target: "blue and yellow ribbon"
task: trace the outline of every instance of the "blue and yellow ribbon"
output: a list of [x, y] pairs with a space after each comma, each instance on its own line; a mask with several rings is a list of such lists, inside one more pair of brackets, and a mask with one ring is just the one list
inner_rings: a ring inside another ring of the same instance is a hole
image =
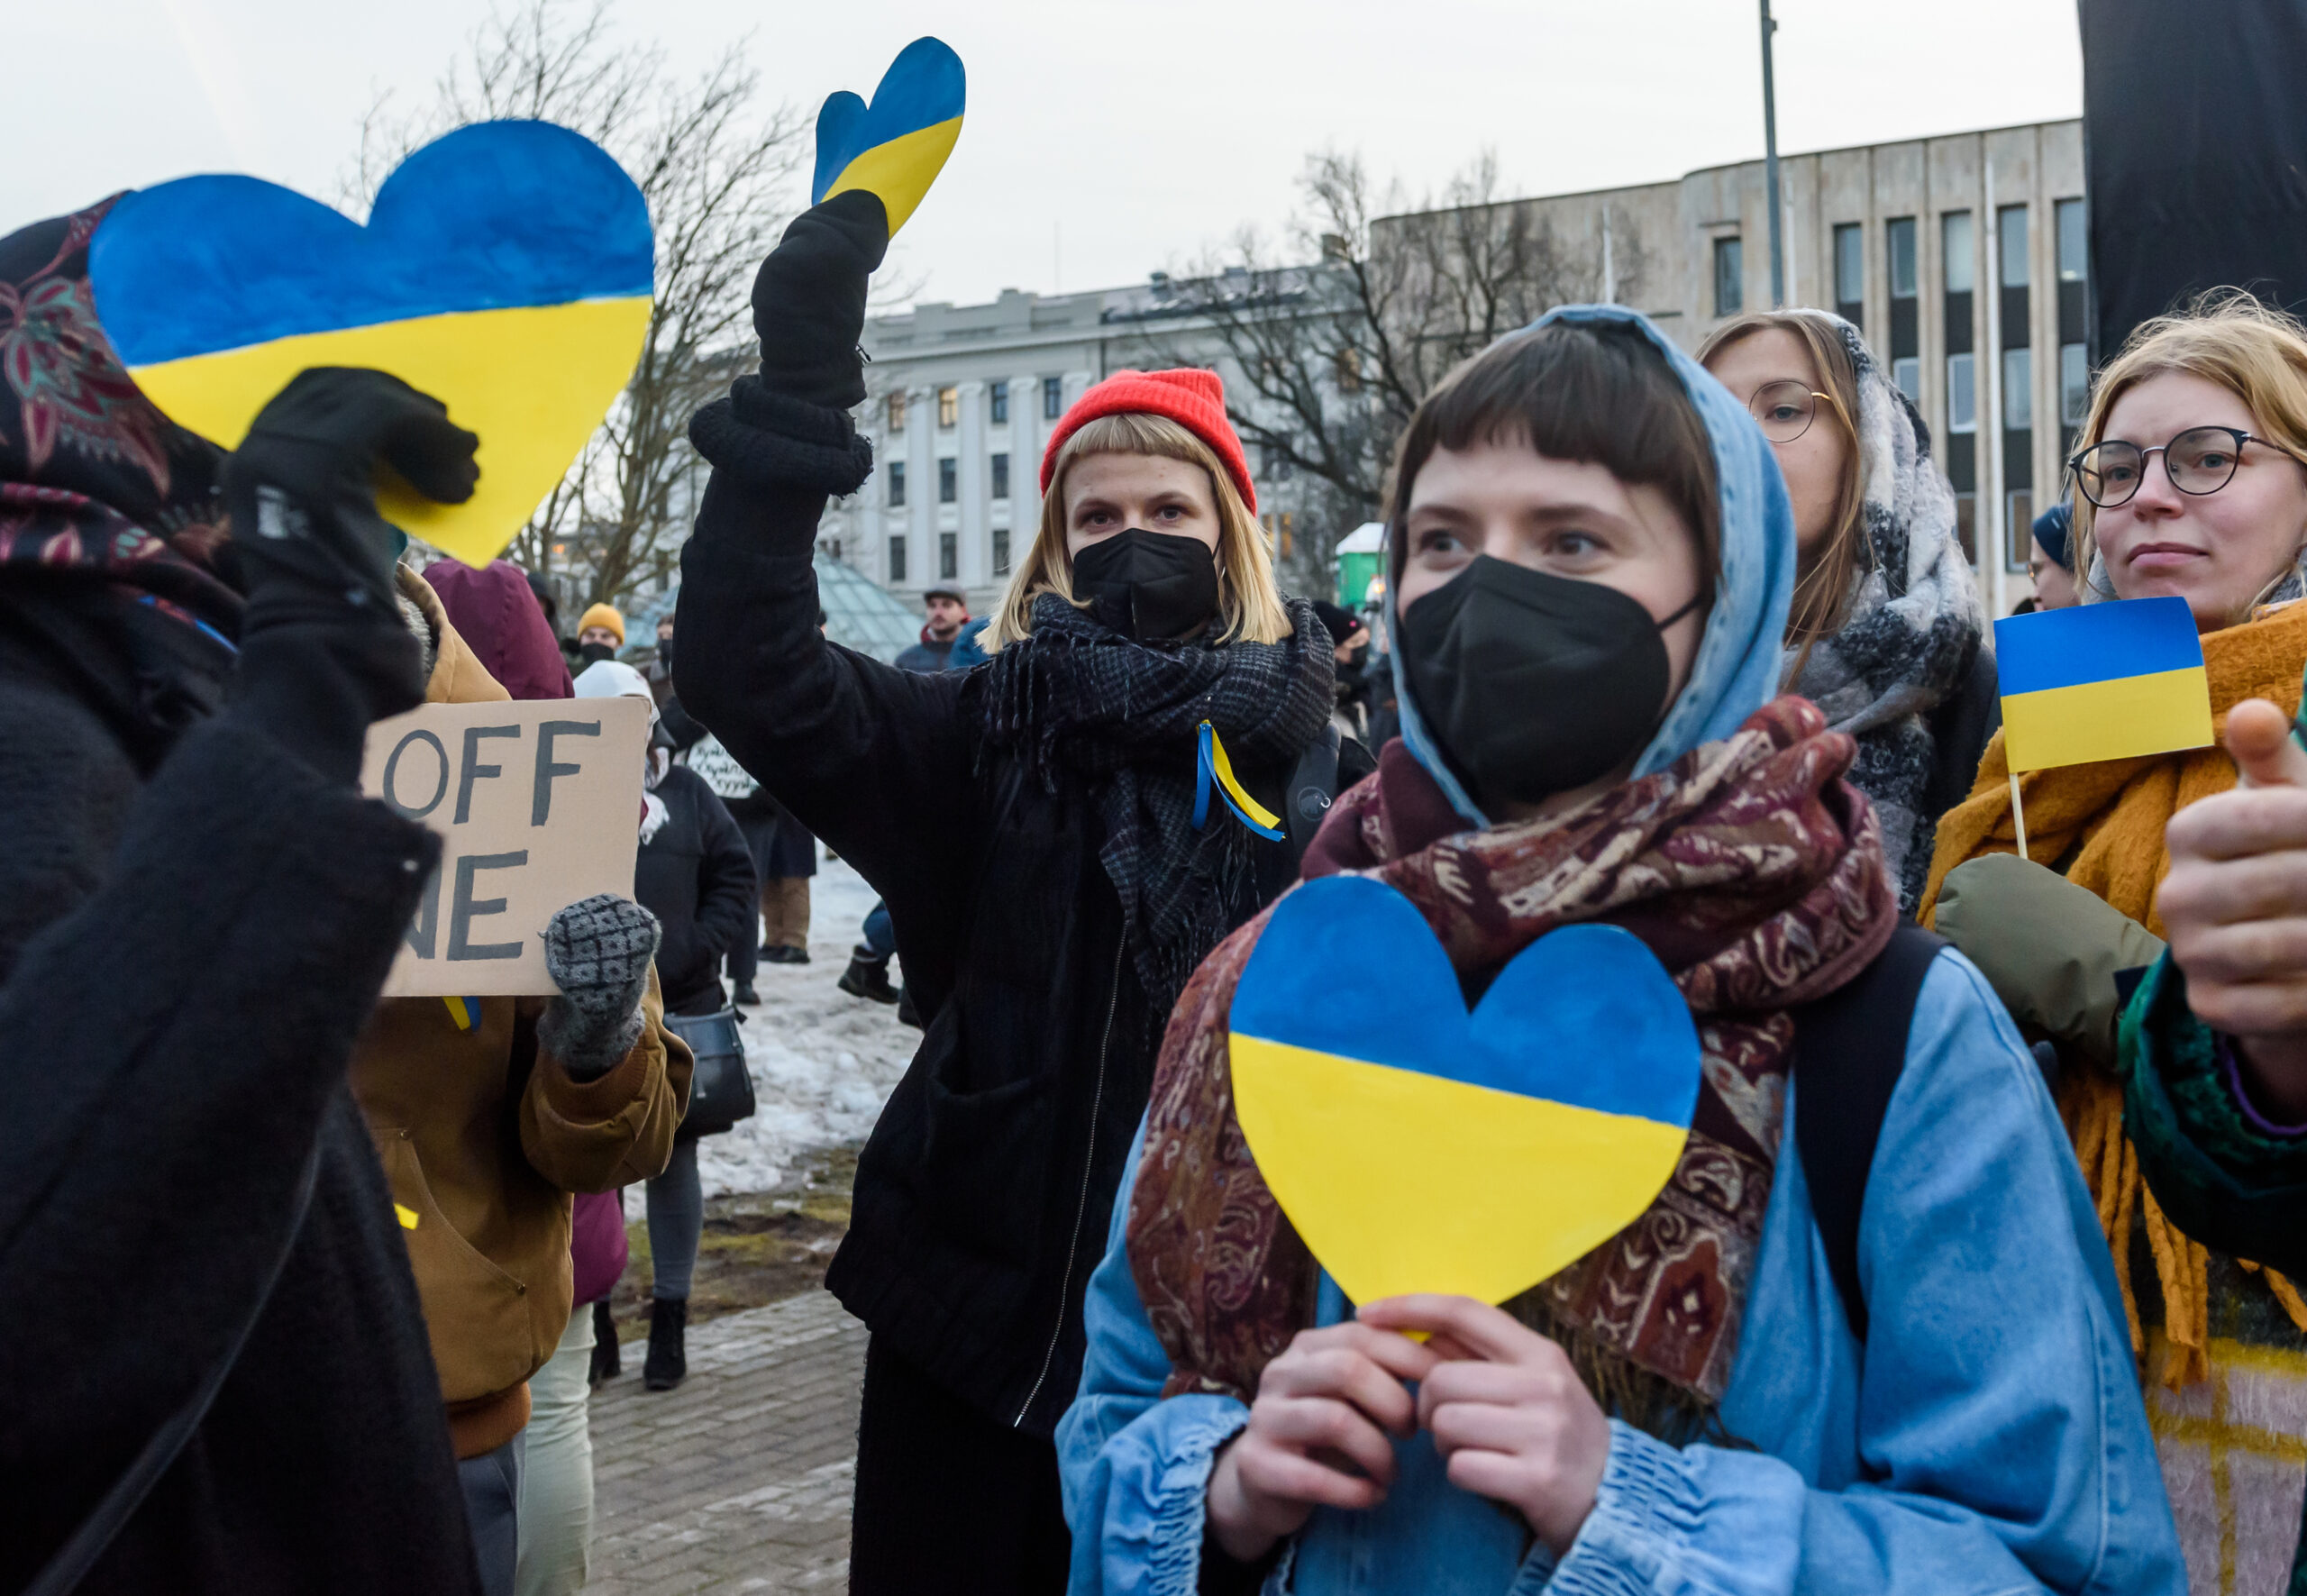
[[1211, 722], [1200, 722], [1198, 733], [1197, 781], [1193, 824], [1198, 831], [1206, 825], [1213, 784], [1219, 790], [1226, 804], [1245, 826], [1270, 841], [1284, 841], [1281, 817], [1265, 808], [1244, 789], [1234, 773], [1229, 760]]
[[452, 1021], [460, 1032], [470, 1031], [479, 1023], [481, 1013], [479, 999], [471, 997], [446, 996], [442, 999]]

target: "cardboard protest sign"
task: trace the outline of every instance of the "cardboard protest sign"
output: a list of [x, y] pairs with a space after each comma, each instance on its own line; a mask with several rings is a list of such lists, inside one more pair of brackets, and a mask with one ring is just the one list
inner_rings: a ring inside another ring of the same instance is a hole
[[126, 196], [108, 212], [91, 243], [88, 269], [99, 322], [140, 388], [169, 418], [225, 448], [237, 448], [260, 408], [305, 367], [369, 366], [396, 375], [445, 404], [451, 420], [479, 435], [479, 483], [469, 502], [450, 506], [422, 497], [386, 472], [378, 486], [386, 518], [476, 568], [488, 564], [561, 479], [632, 374], [650, 321], [653, 287], [653, 237], [645, 197], [611, 156], [579, 133], [543, 122], [504, 121], [467, 125], [409, 155], [380, 187], [365, 227], [319, 201], [249, 176], [192, 176]]
[[1701, 1078], [1701, 1047], [1685, 1000], [1656, 957], [1628, 931], [1599, 924], [1564, 926], [1539, 938], [1509, 962], [1470, 1016], [1445, 953], [1416, 907], [1394, 889], [1367, 877], [1336, 875], [1305, 883], [1279, 902], [1245, 969], [1229, 1010], [1229, 1056], [1236, 1117], [1263, 1179], [1314, 1255], [1355, 1303], [1415, 1291], [1449, 1292], [1501, 1303], [1570, 1264], [1639, 1218], [1671, 1177], [1684, 1145]]
[[543, 995], [557, 990], [545, 970], [541, 935], [553, 914], [569, 904], [606, 891], [630, 896], [633, 887], [650, 705], [638, 698], [431, 705], [372, 725], [366, 743], [363, 790], [442, 835], [443, 857], [408, 928], [385, 989], [386, 996]]

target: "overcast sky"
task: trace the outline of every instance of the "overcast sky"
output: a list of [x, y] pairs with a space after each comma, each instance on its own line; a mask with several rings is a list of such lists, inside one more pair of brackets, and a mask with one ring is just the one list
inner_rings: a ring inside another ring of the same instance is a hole
[[[1747, 0], [620, 0], [617, 26], [625, 39], [661, 41], [684, 69], [743, 36], [769, 96], [808, 111], [839, 87], [867, 94], [898, 49], [930, 32], [956, 48], [969, 70], [969, 116], [952, 163], [898, 242], [897, 264], [926, 298], [971, 303], [1011, 286], [1044, 292], [1121, 285], [1190, 259], [1248, 223], [1280, 232], [1306, 151], [1327, 146], [1360, 151], [1375, 173], [1430, 190], [1486, 146], [1495, 150], [1509, 192], [1546, 193], [1668, 178], [1693, 168], [1760, 156], [1763, 148], [1757, 9]], [[15, 156], [0, 165], [0, 233], [109, 192], [197, 171], [243, 171], [326, 196], [351, 160], [363, 109], [382, 93], [420, 102], [487, 7], [484, 0], [76, 0], [10, 8], [8, 110]], [[1783, 152], [2079, 115], [2081, 72], [2074, 0], [1778, 0], [1778, 124]]]

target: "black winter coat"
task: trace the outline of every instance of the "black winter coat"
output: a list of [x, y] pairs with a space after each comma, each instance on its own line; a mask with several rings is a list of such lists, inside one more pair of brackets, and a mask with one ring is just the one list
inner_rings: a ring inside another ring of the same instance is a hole
[[704, 779], [684, 766], [670, 766], [653, 790], [668, 809], [667, 820], [637, 851], [634, 899], [656, 916], [663, 931], [656, 962], [667, 1013], [714, 1012], [722, 1006], [718, 971], [724, 954], [753, 933], [757, 898], [752, 860], [735, 822]]
[[[1082, 1356], [1082, 1293], [1099, 1254], [1126, 1152], [1145, 1104], [1164, 1015], [1152, 1014], [1124, 944], [1121, 902], [1095, 855], [1103, 832], [1090, 788], [1075, 780], [1050, 794], [1005, 752], [980, 744], [982, 671], [916, 675], [825, 641], [810, 556], [825, 492], [755, 484], [716, 469], [685, 556], [676, 674], [681, 698], [760, 782], [884, 896], [891, 915], [908, 987], [927, 1025], [918, 1053], [880, 1117], [858, 1165], [851, 1227], [826, 1283], [874, 1335], [997, 1421], [1047, 1436], [1073, 1397]], [[1295, 878], [1292, 851], [1280, 843], [1265, 849], [1247, 917]], [[1289, 767], [1238, 765], [1236, 773], [1277, 813]], [[1364, 754], [1341, 771], [1341, 785], [1367, 772]]]
[[[214, 682], [109, 652], [98, 630], [74, 636], [70, 651], [0, 627], [0, 1272], [11, 1306], [0, 1318], [0, 1454], [10, 1533], [0, 1537], [0, 1590], [26, 1584], [222, 1357], [286, 1249], [279, 1280], [206, 1418], [80, 1588], [84, 1591], [465, 1593], [479, 1588], [419, 1302], [373, 1145], [345, 1085], [347, 1062], [437, 851], [423, 830], [319, 775], [237, 708], [186, 734], [163, 759], [110, 711], [143, 700], [164, 678], [196, 707], [214, 702]], [[302, 1225], [289, 1230], [304, 1166], [317, 1143], [317, 1181]]]

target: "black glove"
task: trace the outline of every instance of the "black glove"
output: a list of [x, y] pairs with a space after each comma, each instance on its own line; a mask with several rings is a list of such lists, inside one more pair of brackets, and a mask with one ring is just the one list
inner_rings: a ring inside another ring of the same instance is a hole
[[316, 368], [302, 371], [269, 402], [225, 466], [224, 483], [236, 544], [250, 587], [249, 626], [277, 620], [332, 618], [349, 606], [393, 613], [397, 538], [377, 509], [373, 478], [380, 460], [423, 495], [448, 504], [470, 499], [479, 475], [473, 458], [479, 438], [448, 421], [445, 406], [396, 378], [367, 369]]
[[395, 602], [394, 574], [398, 537], [376, 507], [373, 480], [380, 459], [421, 492], [450, 503], [469, 498], [477, 479], [475, 435], [448, 422], [443, 406], [398, 379], [373, 369], [321, 368], [304, 370], [269, 402], [223, 471], [233, 534], [232, 549], [249, 594], [238, 668], [241, 712], [332, 782], [357, 781], [363, 738], [371, 721], [412, 708], [424, 698], [420, 648]]
[[877, 195], [853, 189], [826, 200], [795, 219], [758, 272], [751, 297], [761, 345], [762, 385], [777, 394], [844, 412], [866, 398], [859, 351], [867, 307], [868, 278], [884, 259], [889, 241], [886, 209]]
[[598, 1080], [630, 1053], [643, 1030], [642, 1002], [652, 958], [661, 940], [661, 926], [651, 912], [622, 896], [600, 894], [561, 908], [550, 921], [544, 937], [547, 971], [561, 992], [549, 1001], [536, 1028], [540, 1043], [560, 1061], [573, 1081]]

